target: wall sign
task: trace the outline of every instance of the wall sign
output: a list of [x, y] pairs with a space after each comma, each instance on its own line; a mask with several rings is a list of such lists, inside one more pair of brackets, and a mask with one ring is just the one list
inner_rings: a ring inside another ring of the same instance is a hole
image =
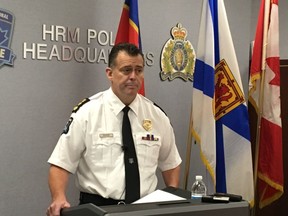
[[1, 67], [5, 64], [11, 66], [13, 66], [13, 63], [15, 56], [10, 48], [10, 46], [12, 38], [14, 26], [14, 22], [15, 18], [13, 14], [10, 12], [3, 9], [0, 9], [0, 67]]

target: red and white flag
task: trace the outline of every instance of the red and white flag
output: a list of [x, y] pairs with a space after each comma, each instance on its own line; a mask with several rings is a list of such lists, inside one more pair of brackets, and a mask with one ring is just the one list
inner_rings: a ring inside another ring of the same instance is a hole
[[[141, 50], [142, 50], [139, 20], [138, 11], [138, 0], [125, 0], [118, 28], [117, 35], [116, 34], [115, 44], [117, 44], [123, 42], [127, 42], [131, 43], [135, 45]], [[139, 93], [145, 96], [144, 78], [142, 84], [142, 85], [140, 89], [139, 88]]]
[[283, 164], [282, 141], [282, 134], [280, 90], [280, 71], [279, 48], [279, 43], [278, 0], [262, 0], [258, 20], [251, 63], [250, 76], [249, 102], [253, 105], [258, 116], [258, 123], [259, 127], [257, 136], [258, 144], [256, 150], [256, 163], [259, 162], [256, 168], [257, 182], [257, 188], [259, 200], [259, 207], [263, 208], [279, 198], [283, 193]]

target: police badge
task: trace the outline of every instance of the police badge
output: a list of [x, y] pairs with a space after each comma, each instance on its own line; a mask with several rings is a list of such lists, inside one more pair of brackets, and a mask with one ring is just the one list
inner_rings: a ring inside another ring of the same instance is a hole
[[144, 118], [143, 123], [142, 125], [145, 130], [148, 131], [152, 129], [152, 121], [149, 119], [145, 119]]
[[190, 41], [186, 40], [187, 35], [187, 31], [179, 22], [176, 26], [171, 29], [171, 34], [173, 38], [168, 40], [164, 46], [162, 50], [161, 57], [161, 69], [160, 76], [163, 81], [167, 79], [172, 80], [177, 77], [181, 78], [185, 81], [189, 80], [193, 82], [193, 76], [195, 65], [196, 56], [195, 51]]

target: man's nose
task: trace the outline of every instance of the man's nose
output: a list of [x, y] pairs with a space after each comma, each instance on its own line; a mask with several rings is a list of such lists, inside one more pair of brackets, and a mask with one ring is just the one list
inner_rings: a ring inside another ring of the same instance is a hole
[[130, 80], [131, 79], [135, 79], [137, 75], [137, 72], [134, 70], [133, 69], [129, 75]]

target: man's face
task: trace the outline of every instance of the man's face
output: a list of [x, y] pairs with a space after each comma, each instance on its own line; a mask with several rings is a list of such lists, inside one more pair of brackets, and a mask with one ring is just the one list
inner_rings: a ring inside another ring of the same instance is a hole
[[136, 96], [138, 91], [141, 87], [143, 80], [144, 65], [142, 55], [134, 56], [130, 56], [124, 51], [120, 51], [117, 56], [115, 63], [115, 65], [110, 68], [109, 67], [105, 70], [108, 78], [111, 82], [111, 86], [113, 91], [124, 104], [128, 105], [133, 101]]

